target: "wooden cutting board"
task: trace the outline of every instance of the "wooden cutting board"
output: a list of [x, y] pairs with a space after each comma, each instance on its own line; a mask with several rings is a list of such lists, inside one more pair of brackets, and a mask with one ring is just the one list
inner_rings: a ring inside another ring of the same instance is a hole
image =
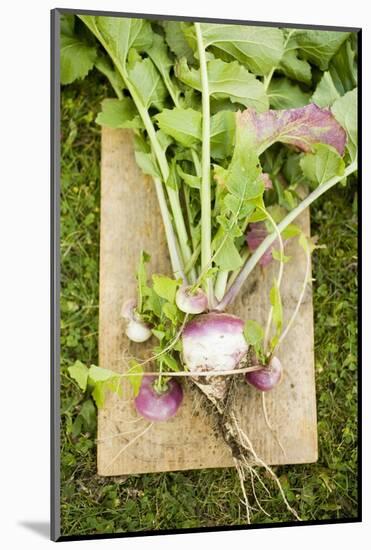
[[[152, 255], [148, 273], [171, 273], [162, 223], [151, 178], [143, 175], [135, 163], [131, 131], [125, 130], [102, 129], [100, 278], [99, 333], [99, 366], [120, 372], [126, 371], [128, 356], [145, 357], [149, 346], [129, 343], [124, 333], [124, 322], [120, 315], [122, 302], [136, 293], [135, 274], [141, 249]], [[198, 394], [191, 387], [191, 382], [185, 381], [185, 402], [174, 418], [167, 422], [153, 424], [141, 437], [149, 422], [138, 418], [132, 403], [131, 390], [127, 381], [123, 383], [124, 395], [122, 399], [110, 394], [98, 416], [98, 474], [105, 476], [233, 466], [232, 458], [228, 448], [214, 430], [213, 423], [200, 406]], [[308, 286], [302, 307], [289, 336], [283, 344], [278, 353], [284, 367], [284, 376], [281, 384], [266, 396], [266, 405], [270, 422], [274, 427], [285, 450], [285, 455], [265, 423], [260, 393], [243, 383], [239, 384], [238, 407], [243, 426], [258, 454], [269, 464], [309, 463], [317, 460], [316, 398], [315, 393], [312, 294]], [[279, 265], [274, 261], [267, 269], [257, 266], [242, 290], [231, 311], [243, 317], [264, 323], [269, 307], [269, 291], [272, 279]], [[304, 276], [305, 258], [301, 247], [293, 242], [288, 244], [285, 252], [293, 259], [286, 264], [283, 282], [281, 287], [285, 318], [289, 318], [296, 304]], [[305, 212], [298, 221], [304, 230], [309, 234], [309, 213]]]

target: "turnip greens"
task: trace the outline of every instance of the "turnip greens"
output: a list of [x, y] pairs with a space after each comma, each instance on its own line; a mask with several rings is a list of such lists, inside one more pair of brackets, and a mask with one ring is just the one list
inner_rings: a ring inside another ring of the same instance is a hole
[[[155, 274], [149, 282], [145, 268], [152, 251], [143, 251], [137, 263], [137, 297], [127, 296], [121, 313], [127, 322], [126, 335], [135, 342], [156, 341], [150, 361], [131, 360], [127, 375], [94, 366], [88, 369], [79, 362], [68, 369], [83, 390], [91, 383], [96, 404], [102, 406], [106, 389], [120, 393], [122, 376], [128, 376], [133, 387], [138, 413], [153, 421], [164, 420], [176, 413], [184, 396], [177, 381], [188, 375], [207, 397], [222, 420], [221, 431], [231, 450], [242, 480], [244, 467], [266, 466], [257, 455], [229, 408], [235, 380], [232, 373], [244, 374], [248, 382], [264, 393], [280, 382], [283, 366], [275, 354], [294, 322], [310, 276], [310, 255], [316, 246], [293, 222], [310, 204], [334, 185], [343, 185], [357, 169], [357, 83], [355, 34], [348, 32], [288, 29], [212, 23], [160, 21], [118, 17], [62, 16], [61, 31], [61, 83], [68, 84], [87, 75], [94, 68], [106, 76], [116, 97], [102, 98], [102, 109], [96, 120], [100, 126], [133, 130], [136, 162], [144, 173], [152, 177], [160, 209], [173, 274]], [[279, 269], [270, 292], [271, 307], [265, 328], [255, 321], [225, 313], [258, 262], [264, 265], [275, 260]], [[297, 239], [308, 262], [300, 296], [293, 315], [284, 327], [280, 287], [286, 261], [284, 242], [289, 239]]]

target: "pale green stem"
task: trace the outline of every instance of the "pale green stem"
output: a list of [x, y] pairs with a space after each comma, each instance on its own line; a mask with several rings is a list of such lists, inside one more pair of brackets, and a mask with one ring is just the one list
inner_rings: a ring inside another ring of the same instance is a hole
[[[131, 84], [127, 77], [125, 80], [129, 91], [136, 105], [144, 124], [154, 152], [157, 159], [163, 180], [166, 184], [169, 174], [169, 169], [166, 156], [157, 139], [156, 133], [150, 117], [147, 111], [142, 105], [135, 88]], [[183, 263], [187, 263], [190, 260], [192, 253], [188, 244], [188, 236], [180, 203], [178, 191], [168, 186], [166, 186], [168, 196], [173, 216], [173, 220], [177, 231], [181, 252], [183, 259]], [[195, 272], [191, 273], [192, 283], [195, 279]]]
[[309, 281], [310, 267], [311, 262], [310, 261], [311, 255], [310, 255], [309, 246], [306, 252], [306, 269], [303, 283], [300, 295], [298, 300], [294, 311], [284, 330], [281, 335], [277, 344], [272, 352], [277, 350], [281, 345], [283, 341], [287, 335], [293, 324], [298, 313], [303, 300], [308, 281]]
[[271, 79], [273, 75], [276, 68], [277, 67], [273, 67], [268, 75], [264, 77], [264, 88], [267, 93], [267, 91], [271, 81]]
[[[192, 148], [192, 157], [195, 168], [196, 173], [197, 177], [201, 175], [201, 167], [199, 159], [196, 151]], [[196, 279], [196, 271], [193, 267], [192, 259], [194, 252], [193, 253], [191, 259], [184, 258], [184, 261], [187, 266], [191, 265], [190, 279], [194, 283]], [[172, 88], [165, 80], [165, 85], [166, 85], [175, 107], [179, 107], [179, 103], [178, 99], [174, 93]], [[193, 250], [195, 251], [194, 231], [190, 220], [190, 229]], [[186, 208], [189, 221], [190, 219], [189, 198], [185, 193]], [[185, 267], [184, 271], [187, 273], [187, 269]]]
[[[200, 67], [202, 91], [202, 171], [201, 194], [201, 272], [207, 271], [212, 266], [211, 233], [211, 196], [210, 173], [210, 103], [208, 79], [206, 58], [201, 29], [199, 23], [195, 23]], [[214, 302], [213, 287], [211, 278], [207, 277], [205, 281], [205, 289], [208, 299], [210, 309], [213, 308]]]
[[[111, 58], [131, 95], [144, 124], [146, 130], [159, 166], [164, 184], [166, 184], [169, 174], [169, 169], [165, 153], [159, 144], [153, 124], [146, 108], [137, 93], [136, 89], [131, 83], [125, 68], [112, 52], [105, 40], [98, 30], [87, 23], [84, 17], [81, 17], [84, 22], [102, 44]], [[180, 204], [178, 192], [166, 186], [170, 204], [172, 209], [173, 219], [179, 240], [179, 245], [181, 250], [182, 262], [177, 262], [182, 264], [186, 263], [191, 257], [192, 253], [188, 244], [188, 237]], [[171, 220], [168, 214], [167, 223]], [[192, 273], [194, 280], [196, 275]]]
[[218, 276], [217, 274], [214, 290], [216, 299], [219, 301], [223, 298], [227, 284], [228, 279], [229, 271], [225, 270], [223, 271], [219, 271]]
[[[184, 199], [186, 210], [191, 238], [193, 251], [192, 258], [193, 256], [197, 245], [196, 240], [196, 234], [195, 228], [193, 224], [194, 221], [192, 215], [190, 205], [190, 189], [186, 184], [183, 189]], [[188, 266], [190, 262], [187, 262]], [[185, 270], [186, 272], [186, 267]]]
[[[162, 183], [158, 178], [154, 178], [155, 189], [164, 226], [172, 269], [175, 278], [181, 277], [187, 285], [187, 279], [183, 270], [180, 251], [179, 250], [179, 246], [174, 231], [165, 197]], [[119, 99], [123, 98], [122, 92], [116, 87], [114, 88]], [[167, 166], [167, 162], [163, 162], [163, 166], [165, 169], [165, 163]], [[149, 120], [151, 127], [153, 123]], [[146, 113], [144, 110], [141, 114]]]
[[202, 172], [202, 169], [201, 164], [196, 151], [193, 148], [192, 151], [192, 158], [194, 163], [196, 174], [197, 176], [201, 176]]
[[[267, 91], [269, 86], [273, 75], [275, 71], [277, 68], [277, 66], [274, 66], [268, 74], [268, 75], [264, 77], [264, 86], [266, 93]], [[285, 50], [286, 47], [290, 37], [294, 31], [290, 31], [288, 34], [284, 43], [283, 49]]]
[[187, 280], [183, 270], [176, 238], [168, 210], [163, 187], [162, 183], [158, 178], [154, 178], [154, 183], [161, 214], [164, 226], [173, 272], [175, 278], [182, 278], [187, 284]]
[[[247, 278], [265, 252], [273, 243], [276, 238], [275, 234], [271, 233], [265, 239], [246, 262], [233, 284], [229, 289], [222, 300], [214, 309], [218, 311], [224, 311], [229, 304], [235, 299]], [[346, 168], [342, 176], [336, 176], [332, 178], [325, 183], [320, 185], [301, 202], [298, 206], [288, 213], [288, 214], [277, 226], [280, 233], [314, 201], [328, 190], [346, 177], [357, 170], [357, 161], [355, 160]]]
[[196, 263], [199, 257], [201, 250], [201, 246], [199, 243], [195, 248], [191, 258], [190, 262], [187, 263], [184, 268], [184, 271], [186, 275], [190, 270]]
[[[277, 236], [279, 243], [281, 257], [278, 276], [277, 279], [277, 287], [279, 291], [283, 274], [283, 268], [284, 264], [283, 259], [284, 250], [283, 243], [280, 232], [274, 220], [267, 210], [260, 207], [259, 208], [264, 212], [273, 226], [275, 232]], [[273, 313], [273, 306], [271, 306], [269, 312], [265, 332], [263, 350], [267, 353], [268, 342]]]

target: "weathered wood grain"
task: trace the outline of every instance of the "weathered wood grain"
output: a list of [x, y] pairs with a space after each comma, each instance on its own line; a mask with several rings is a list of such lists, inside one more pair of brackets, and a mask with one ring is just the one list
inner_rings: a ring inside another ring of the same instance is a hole
[[[100, 260], [99, 360], [102, 367], [123, 372], [127, 367], [127, 359], [132, 356], [144, 357], [148, 347], [129, 343], [124, 334], [124, 322], [119, 315], [123, 301], [135, 294], [135, 273], [142, 248], [151, 254], [150, 272], [171, 273], [161, 219], [151, 179], [142, 174], [134, 161], [131, 131], [102, 129], [101, 231]], [[125, 446], [149, 424], [138, 419], [132, 404], [130, 389], [127, 382], [124, 386], [124, 399], [108, 394], [105, 406], [98, 414], [98, 474], [112, 475], [233, 466], [231, 455], [224, 442], [216, 435], [211, 420], [197, 404], [197, 394], [185, 383], [185, 401], [178, 414], [168, 422], [155, 424], [141, 437], [124, 450]], [[313, 351], [313, 314], [311, 293], [309, 287], [300, 313], [291, 332], [278, 353], [286, 371], [282, 382], [275, 390], [265, 395], [269, 419], [277, 431], [287, 454], [283, 454], [275, 438], [265, 424], [260, 394], [242, 382], [239, 386], [238, 411], [244, 428], [249, 435], [258, 454], [269, 464], [307, 463], [317, 460], [316, 408]], [[267, 270], [257, 267], [243, 289], [232, 311], [242, 316], [264, 322], [268, 311], [268, 297], [271, 280], [278, 265], [275, 261]], [[290, 316], [299, 295], [305, 268], [305, 258], [300, 246], [289, 244], [286, 253], [294, 258], [286, 265], [282, 289], [283, 302], [286, 318]], [[305, 212], [300, 221], [302, 227], [309, 232], [309, 214]]]

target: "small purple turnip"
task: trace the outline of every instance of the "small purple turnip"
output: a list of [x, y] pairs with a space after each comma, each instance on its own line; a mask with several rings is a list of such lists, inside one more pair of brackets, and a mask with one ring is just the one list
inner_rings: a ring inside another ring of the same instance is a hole
[[269, 391], [275, 387], [281, 381], [282, 375], [282, 366], [280, 361], [276, 356], [273, 356], [268, 366], [264, 366], [259, 370], [246, 373], [245, 377], [247, 382], [259, 390], [264, 392]]
[[179, 309], [183, 312], [190, 314], [199, 314], [203, 312], [207, 309], [208, 305], [208, 301], [206, 295], [202, 289], [198, 289], [194, 292], [191, 291], [192, 287], [188, 286], [181, 286], [178, 290], [176, 294], [176, 304]]
[[154, 376], [143, 376], [142, 382], [139, 392], [134, 401], [137, 412], [146, 419], [152, 421], [165, 421], [175, 415], [181, 404], [183, 399], [183, 391], [181, 385], [173, 378], [167, 381], [164, 388], [161, 390], [158, 389], [156, 383], [157, 378]]

